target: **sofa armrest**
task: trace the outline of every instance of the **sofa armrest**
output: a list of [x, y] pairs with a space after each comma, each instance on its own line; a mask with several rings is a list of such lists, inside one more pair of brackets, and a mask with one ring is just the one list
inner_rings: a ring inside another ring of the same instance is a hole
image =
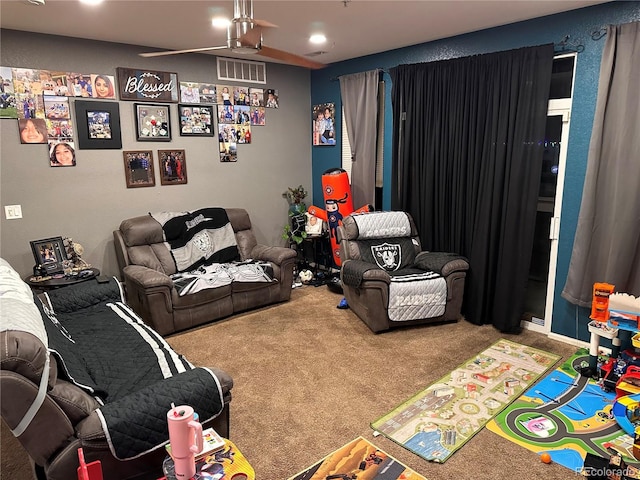
[[468, 260], [464, 257], [454, 253], [440, 252], [419, 252], [413, 265], [424, 270], [430, 270], [439, 273], [445, 277], [454, 272], [459, 271], [467, 271], [469, 267]]
[[[174, 375], [152, 384], [142, 387], [138, 390], [110, 401], [99, 408], [99, 415], [105, 435], [110, 439], [110, 448], [115, 457], [122, 460], [133, 459], [166, 443], [168, 437], [167, 414], [174, 401], [176, 405], [188, 405], [198, 412], [202, 422], [208, 422], [223, 413], [225, 405], [224, 393], [221, 382], [211, 369], [198, 367]], [[78, 437], [83, 440], [85, 431], [83, 425], [78, 424]], [[97, 432], [93, 431], [88, 433], [93, 437]]]
[[341, 272], [341, 280], [347, 285], [354, 287], [359, 287], [363, 281], [381, 281], [387, 284], [390, 284], [390, 275], [384, 270], [371, 263], [358, 260], [347, 260], [342, 263]]
[[282, 265], [286, 260], [295, 258], [297, 256], [296, 252], [292, 249], [284, 247], [270, 246], [259, 244], [252, 249], [251, 254], [253, 259], [272, 262], [277, 265]]
[[170, 277], [165, 274], [144, 266], [136, 265], [129, 265], [123, 269], [125, 278], [125, 282], [132, 280], [144, 288], [167, 287], [170, 289], [174, 287], [173, 282]]

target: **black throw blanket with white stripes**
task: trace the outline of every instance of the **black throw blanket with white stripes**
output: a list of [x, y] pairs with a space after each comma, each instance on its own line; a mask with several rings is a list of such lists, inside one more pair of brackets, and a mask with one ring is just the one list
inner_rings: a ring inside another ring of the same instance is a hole
[[220, 383], [213, 372], [204, 368], [194, 368], [188, 360], [174, 351], [161, 336], [145, 324], [122, 300], [119, 285], [113, 278], [110, 283], [103, 285], [91, 280], [69, 288], [48, 292], [49, 306], [44, 306], [36, 301], [42, 313], [49, 341], [49, 347], [57, 359], [59, 376], [68, 380], [95, 397], [102, 406], [97, 411], [114, 456], [122, 460], [134, 458], [161, 447], [168, 441], [167, 412], [173, 403], [190, 405], [198, 412], [202, 423], [214, 418], [222, 411], [223, 401]]
[[193, 270], [202, 265], [209, 265], [213, 263], [225, 263], [239, 259], [239, 254], [233, 229], [224, 208], [213, 207], [187, 212], [162, 212], [150, 214], [162, 227], [166, 244], [171, 253], [176, 265], [176, 271], [181, 272]]

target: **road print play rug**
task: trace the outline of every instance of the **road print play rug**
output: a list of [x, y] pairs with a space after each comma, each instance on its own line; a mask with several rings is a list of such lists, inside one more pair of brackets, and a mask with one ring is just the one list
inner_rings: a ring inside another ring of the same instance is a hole
[[362, 437], [359, 437], [330, 454], [311, 467], [288, 479], [291, 480], [309, 480], [342, 479], [391, 480], [427, 480], [423, 476], [416, 473]]
[[576, 472], [580, 472], [587, 452], [608, 458], [611, 453], [608, 448], [617, 451], [623, 455], [626, 463], [637, 466], [638, 462], [632, 455], [633, 439], [620, 428], [611, 413], [616, 392], [604, 392], [592, 378], [583, 377], [578, 373], [581, 366], [588, 363], [589, 355], [587, 349], [579, 349], [575, 354], [522, 395], [487, 424], [487, 428], [495, 433], [539, 454], [546, 452], [550, 454], [552, 460]]
[[494, 417], [521, 394], [561, 358], [557, 355], [506, 340], [501, 339], [481, 353], [468, 360], [452, 372], [406, 401], [395, 409], [371, 424], [372, 428], [426, 460], [443, 463]]

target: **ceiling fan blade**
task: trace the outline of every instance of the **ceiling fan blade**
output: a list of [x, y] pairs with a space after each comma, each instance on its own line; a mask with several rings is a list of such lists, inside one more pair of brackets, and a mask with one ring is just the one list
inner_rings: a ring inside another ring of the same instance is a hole
[[146, 57], [154, 57], [171, 55], [189, 53], [193, 53], [209, 51], [223, 49], [228, 49], [227, 45], [223, 46], [207, 47], [191, 49], [181, 50], [175, 50], [155, 52], [141, 53], [140, 52], [139, 56]]
[[279, 28], [278, 25], [272, 23], [265, 20], [257, 19], [252, 19], [252, 22], [257, 25], [263, 28]]
[[312, 69], [320, 69], [325, 67], [327, 65], [310, 60], [304, 57], [300, 56], [284, 51], [268, 47], [263, 45], [261, 49], [257, 54], [268, 57], [273, 59], [280, 60], [286, 63]]
[[262, 41], [262, 28], [259, 26], [255, 26], [250, 29], [239, 38], [240, 44], [246, 46], [251, 46], [260, 45]]

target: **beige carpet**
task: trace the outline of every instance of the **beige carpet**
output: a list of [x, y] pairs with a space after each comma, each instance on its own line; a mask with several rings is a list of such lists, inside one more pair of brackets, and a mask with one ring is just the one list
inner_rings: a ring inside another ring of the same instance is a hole
[[[350, 311], [335, 308], [342, 296], [329, 292], [326, 287], [306, 287], [293, 290], [291, 302], [240, 315], [168, 338], [170, 344], [197, 365], [222, 367], [232, 375], [235, 383], [231, 408], [231, 438], [254, 466], [258, 480], [284, 480], [318, 461], [326, 455], [360, 435], [430, 480], [469, 479], [480, 480], [515, 479], [565, 480], [579, 477], [562, 466], [543, 464], [534, 453], [484, 429], [443, 464], [430, 463], [381, 436], [374, 439], [369, 424], [453, 369], [470, 356], [487, 348], [499, 338], [506, 338], [567, 357], [575, 351], [575, 347], [530, 331], [517, 335], [503, 335], [490, 325], [477, 327], [461, 319], [458, 323], [402, 329], [375, 335]], [[31, 479], [24, 452], [3, 423], [1, 453], [1, 478], [8, 480]]]

